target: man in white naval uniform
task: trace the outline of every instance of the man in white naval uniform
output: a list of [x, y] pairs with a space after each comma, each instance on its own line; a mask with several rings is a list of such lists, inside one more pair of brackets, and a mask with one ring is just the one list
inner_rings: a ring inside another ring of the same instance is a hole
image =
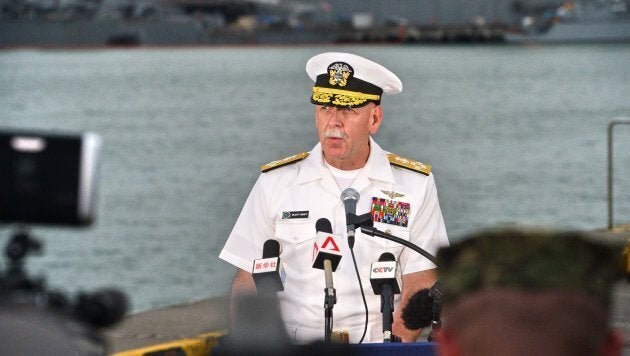
[[316, 221], [323, 217], [331, 221], [333, 233], [342, 236], [338, 241], [343, 257], [333, 275], [337, 296], [334, 308], [334, 331], [347, 332], [351, 343], [383, 341], [381, 298], [370, 288], [370, 266], [385, 252], [391, 252], [399, 262], [402, 273], [401, 293], [395, 297], [393, 333], [404, 342], [416, 341], [422, 330], [407, 330], [400, 314], [406, 302], [415, 292], [432, 286], [436, 279], [436, 266], [426, 258], [395, 242], [363, 234], [357, 228], [354, 252], [369, 312], [367, 330], [364, 336], [366, 313], [346, 236], [346, 213], [339, 195], [349, 186], [359, 192], [356, 215], [370, 213], [374, 226], [380, 230], [409, 241], [434, 255], [439, 247], [448, 245], [446, 231], [430, 166], [392, 154], [382, 149], [371, 137], [379, 128], [383, 115], [380, 103], [382, 94], [396, 94], [402, 90], [402, 84], [396, 75], [377, 63], [352, 54], [331, 52], [318, 55], [308, 61], [306, 71], [315, 82], [311, 99], [315, 106], [315, 120], [320, 142], [310, 151], [273, 162], [264, 166], [219, 257], [238, 268], [232, 287], [232, 300], [240, 294], [255, 293], [256, 287], [251, 273], [253, 260], [261, 258], [265, 240], [274, 239], [281, 243], [280, 255], [286, 275], [283, 291], [277, 293], [283, 321], [292, 342], [305, 343], [324, 339], [324, 272], [312, 267], [313, 246], [316, 235]]

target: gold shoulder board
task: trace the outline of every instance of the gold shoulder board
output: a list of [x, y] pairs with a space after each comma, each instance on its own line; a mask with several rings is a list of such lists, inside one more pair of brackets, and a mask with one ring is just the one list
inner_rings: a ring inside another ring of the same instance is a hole
[[309, 156], [309, 152], [304, 152], [299, 154], [298, 154], [279, 160], [273, 161], [262, 166], [261, 167], [261, 172], [267, 172], [274, 169], [293, 163], [297, 162]]
[[403, 157], [391, 153], [387, 155], [389, 161], [392, 165], [411, 170], [425, 175], [429, 175], [431, 171], [431, 166], [420, 162]]

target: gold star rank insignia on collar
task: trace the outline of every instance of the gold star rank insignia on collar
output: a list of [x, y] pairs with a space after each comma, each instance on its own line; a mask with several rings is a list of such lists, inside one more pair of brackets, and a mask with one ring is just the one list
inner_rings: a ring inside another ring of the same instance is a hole
[[403, 194], [392, 191], [388, 191], [382, 190], [380, 191], [382, 192], [393, 200], [397, 198], [402, 197], [405, 195]]

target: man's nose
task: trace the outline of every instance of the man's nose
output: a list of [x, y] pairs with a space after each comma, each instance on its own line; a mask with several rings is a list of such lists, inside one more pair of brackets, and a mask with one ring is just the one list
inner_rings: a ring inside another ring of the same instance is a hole
[[337, 108], [332, 108], [330, 116], [330, 124], [336, 126], [341, 126], [342, 124], [342, 111]]

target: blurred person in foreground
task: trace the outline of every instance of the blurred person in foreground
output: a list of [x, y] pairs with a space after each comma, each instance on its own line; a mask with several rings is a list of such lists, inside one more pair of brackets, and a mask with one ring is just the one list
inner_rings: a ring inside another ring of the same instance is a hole
[[347, 239], [345, 210], [340, 195], [349, 186], [360, 193], [356, 209], [356, 215], [370, 214], [374, 227], [410, 241], [432, 254], [448, 243], [444, 220], [439, 206], [435, 182], [429, 165], [393, 154], [382, 149], [373, 139], [383, 121], [381, 95], [401, 93], [402, 83], [395, 74], [375, 62], [353, 54], [330, 52], [316, 55], [306, 63], [306, 72], [315, 83], [310, 100], [314, 107], [315, 124], [320, 142], [310, 151], [273, 162], [264, 166], [219, 257], [238, 268], [232, 287], [232, 302], [239, 295], [257, 292], [252, 275], [252, 260], [260, 258], [265, 240], [274, 239], [281, 243], [281, 257], [286, 273], [283, 291], [277, 293], [282, 319], [292, 343], [301, 344], [324, 339], [324, 275], [322, 270], [312, 268], [313, 247], [316, 236], [316, 220], [326, 217], [331, 223], [333, 232], [341, 237], [338, 244], [343, 256], [334, 274], [334, 285], [337, 295], [334, 311], [333, 331], [347, 334], [350, 343], [383, 341], [380, 296], [374, 294], [370, 286], [370, 266], [385, 252], [392, 253], [402, 268], [402, 292], [395, 297], [392, 333], [405, 341], [416, 341], [422, 330], [406, 330], [400, 315], [406, 300], [418, 290], [432, 286], [436, 279], [435, 264], [397, 243], [363, 234], [357, 227], [354, 252], [369, 312], [365, 333], [366, 314]]
[[610, 325], [610, 309], [614, 284], [622, 277], [620, 251], [614, 247], [597, 242], [582, 233], [535, 230], [500, 229], [474, 234], [448, 248], [439, 250], [440, 280], [444, 289], [443, 312], [443, 327], [438, 334], [439, 356], [508, 355], [512, 356], [527, 355], [622, 355], [622, 338]]

